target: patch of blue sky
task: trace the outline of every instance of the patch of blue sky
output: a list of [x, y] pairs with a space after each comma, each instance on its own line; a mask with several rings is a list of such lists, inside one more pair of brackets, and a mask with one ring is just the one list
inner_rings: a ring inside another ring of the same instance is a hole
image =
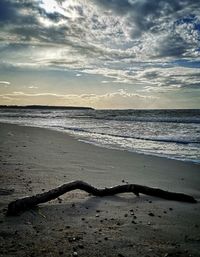
[[182, 59], [178, 59], [180, 60], [175, 60], [171, 62], [172, 65], [177, 66], [191, 68], [200, 68], [200, 60], [192, 60]]
[[200, 22], [199, 18], [195, 15], [193, 14], [191, 14], [186, 17], [181, 18], [177, 20], [176, 19], [175, 25], [188, 24], [193, 24], [193, 29], [199, 31], [200, 33]]

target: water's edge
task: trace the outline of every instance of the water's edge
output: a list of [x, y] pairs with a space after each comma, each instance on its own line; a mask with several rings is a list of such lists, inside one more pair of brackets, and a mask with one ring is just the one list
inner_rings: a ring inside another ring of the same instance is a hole
[[6, 124], [15, 125], [21, 127], [36, 128], [53, 131], [60, 133], [66, 134], [68, 136], [76, 140], [85, 144], [87, 144], [94, 145], [94, 146], [107, 149], [120, 151], [134, 153], [132, 154], [137, 154], [145, 156], [150, 156], [159, 158], [172, 160], [180, 162], [183, 162], [195, 165], [200, 165], [200, 161], [196, 160], [181, 159], [179, 158], [171, 157], [157, 154], [153, 153], [142, 152], [135, 150], [135, 151], [124, 148], [119, 147], [115, 146], [105, 145], [96, 143], [86, 139], [82, 139], [76, 134], [71, 134], [64, 130], [54, 127], [47, 127], [39, 126], [28, 124], [16, 123], [14, 122], [0, 121], [0, 124]]

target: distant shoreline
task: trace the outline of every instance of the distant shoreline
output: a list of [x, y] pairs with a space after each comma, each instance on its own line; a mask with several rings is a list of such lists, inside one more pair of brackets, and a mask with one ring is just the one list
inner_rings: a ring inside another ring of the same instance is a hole
[[61, 109], [76, 110], [94, 110], [94, 108], [90, 107], [74, 106], [56, 106], [40, 105], [27, 105], [23, 106], [13, 105], [0, 105], [0, 109], [56, 109], [63, 110]]

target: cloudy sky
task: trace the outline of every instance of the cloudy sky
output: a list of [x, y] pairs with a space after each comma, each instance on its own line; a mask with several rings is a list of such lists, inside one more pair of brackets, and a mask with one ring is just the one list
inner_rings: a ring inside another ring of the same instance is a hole
[[91, 106], [97, 108], [200, 108], [200, 0], [0, 0], [0, 104], [15, 104], [19, 105], [38, 104], [60, 105]]

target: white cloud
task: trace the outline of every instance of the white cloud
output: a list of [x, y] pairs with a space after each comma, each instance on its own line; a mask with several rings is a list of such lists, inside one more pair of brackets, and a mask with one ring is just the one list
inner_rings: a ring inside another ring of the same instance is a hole
[[27, 88], [32, 89], [38, 89], [38, 86], [30, 86]]
[[12, 93], [2, 94], [0, 96], [1, 99], [9, 99], [14, 102], [15, 101], [25, 101], [26, 104], [34, 104], [35, 99], [37, 99], [37, 102], [43, 101], [46, 99], [46, 103], [47, 105], [49, 100], [51, 104], [71, 105], [75, 105], [92, 106], [98, 108], [107, 108], [105, 107], [111, 108], [115, 106], [117, 101], [119, 108], [124, 106], [131, 107], [140, 105], [142, 108], [144, 103], [150, 103], [152, 99], [156, 101], [157, 97], [155, 97], [144, 95], [127, 92], [125, 89], [121, 89], [114, 92], [103, 94], [59, 94], [47, 92], [39, 93], [28, 93], [20, 91], [16, 91]]
[[11, 84], [10, 82], [6, 81], [0, 81], [0, 85], [7, 86]]

